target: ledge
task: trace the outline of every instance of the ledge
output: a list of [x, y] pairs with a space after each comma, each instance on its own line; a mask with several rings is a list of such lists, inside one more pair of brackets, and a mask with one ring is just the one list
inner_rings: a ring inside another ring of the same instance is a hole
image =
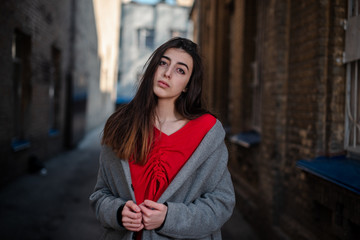
[[48, 133], [49, 136], [52, 137], [58, 136], [60, 132], [59, 131], [58, 129], [50, 129]]
[[230, 137], [230, 141], [233, 143], [237, 144], [246, 148], [250, 148], [252, 146], [259, 144], [261, 140], [261, 137], [259, 133], [253, 130], [250, 131], [242, 132], [238, 134], [233, 135]]
[[27, 140], [14, 140], [11, 142], [11, 146], [14, 152], [16, 152], [30, 148], [30, 142]]
[[347, 189], [355, 193], [360, 195], [360, 161], [355, 159], [349, 158], [345, 156], [338, 156], [336, 157], [318, 157], [314, 159], [310, 160], [299, 160], [296, 165], [298, 167], [303, 170]]

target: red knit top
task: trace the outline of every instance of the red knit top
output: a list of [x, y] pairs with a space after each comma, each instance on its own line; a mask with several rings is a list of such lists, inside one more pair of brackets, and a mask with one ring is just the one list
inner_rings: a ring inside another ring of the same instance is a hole
[[207, 133], [216, 123], [216, 118], [209, 114], [205, 114], [189, 122], [179, 130], [169, 136], [163, 133], [156, 128], [154, 128], [154, 143], [146, 164], [142, 165], [135, 164], [133, 161], [129, 162], [132, 182], [135, 194], [137, 204], [141, 204], [146, 199], [154, 201], [157, 201], [186, 162], [191, 156]]

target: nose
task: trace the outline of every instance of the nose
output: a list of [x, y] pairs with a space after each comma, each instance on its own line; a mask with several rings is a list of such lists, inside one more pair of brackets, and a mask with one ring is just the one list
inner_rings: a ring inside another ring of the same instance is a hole
[[171, 77], [171, 68], [169, 67], [167, 67], [164, 72], [164, 77], [169, 78]]

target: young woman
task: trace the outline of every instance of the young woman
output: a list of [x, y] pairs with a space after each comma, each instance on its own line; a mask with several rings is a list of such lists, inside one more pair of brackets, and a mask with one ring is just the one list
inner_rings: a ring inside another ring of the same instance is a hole
[[150, 57], [137, 93], [131, 102], [114, 113], [107, 121], [103, 134], [98, 177], [94, 192], [90, 197], [90, 203], [98, 219], [106, 229], [104, 239], [221, 239], [220, 227], [231, 217], [235, 202], [233, 186], [227, 167], [228, 155], [224, 140], [225, 132], [220, 122], [203, 108], [201, 98], [203, 74], [201, 59], [199, 55], [197, 45], [188, 39], [174, 38], [160, 46]]

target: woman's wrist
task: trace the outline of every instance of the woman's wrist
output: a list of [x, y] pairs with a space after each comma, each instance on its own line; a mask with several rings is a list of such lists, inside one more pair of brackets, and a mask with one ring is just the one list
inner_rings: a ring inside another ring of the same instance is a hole
[[123, 204], [118, 208], [117, 213], [117, 218], [118, 224], [122, 227], [124, 227], [122, 221], [122, 212], [124, 208], [125, 204]]

